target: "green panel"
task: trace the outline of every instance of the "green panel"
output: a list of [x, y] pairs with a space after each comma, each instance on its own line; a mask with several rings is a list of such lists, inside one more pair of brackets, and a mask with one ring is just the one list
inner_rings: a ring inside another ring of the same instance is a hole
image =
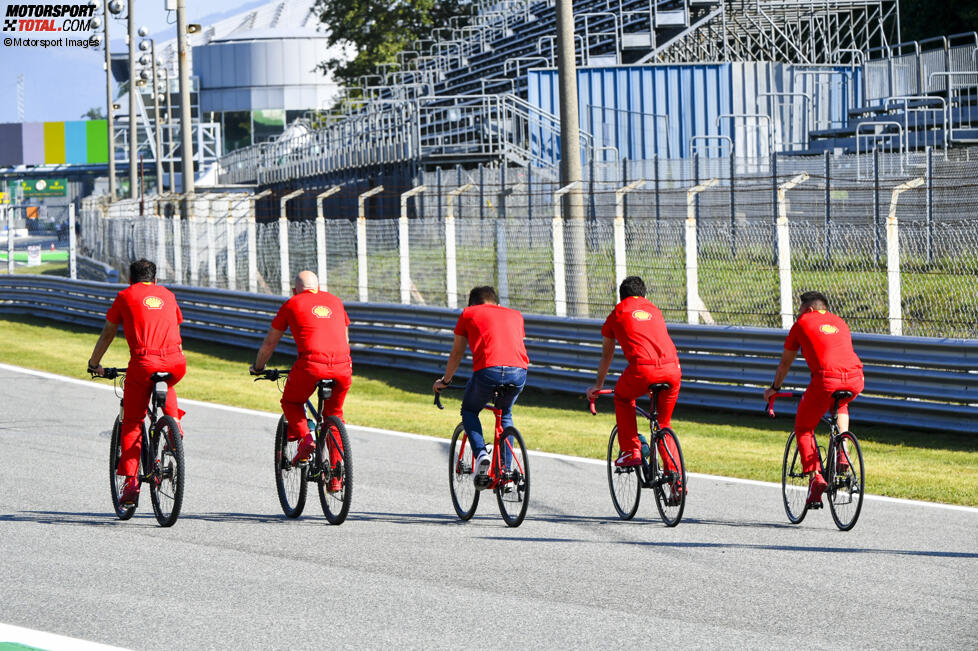
[[87, 163], [91, 164], [108, 162], [108, 141], [107, 120], [89, 120], [86, 124]]
[[43, 127], [44, 137], [44, 150], [45, 164], [66, 164], [65, 146], [65, 133], [64, 122], [45, 122]]

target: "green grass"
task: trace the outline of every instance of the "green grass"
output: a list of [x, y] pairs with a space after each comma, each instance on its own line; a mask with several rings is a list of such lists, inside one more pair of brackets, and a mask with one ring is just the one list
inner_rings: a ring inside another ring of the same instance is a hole
[[[67, 250], [45, 250], [41, 252], [41, 258], [42, 262], [67, 262], [69, 255]], [[15, 251], [14, 256], [14, 260], [18, 262], [26, 262], [29, 254], [25, 251]], [[0, 251], [0, 261], [6, 261], [8, 257], [6, 251]]]
[[[34, 274], [41, 275], [68, 276], [68, 263], [66, 262], [43, 262], [38, 266], [30, 267], [23, 265], [16, 265], [14, 271], [15, 274]], [[0, 274], [7, 274], [7, 269], [5, 259], [0, 265]]]
[[[857, 429], [864, 448], [869, 493], [978, 506], [978, 441], [975, 437], [860, 425]], [[764, 417], [679, 407], [674, 418], [690, 471], [778, 482], [786, 434], [793, 427], [789, 417], [772, 421]], [[345, 406], [346, 419], [355, 424], [447, 437], [458, 422], [458, 395], [446, 397], [446, 409], [440, 412], [432, 406], [431, 378], [423, 374], [359, 366]], [[516, 408], [516, 422], [532, 449], [603, 459], [614, 419], [611, 401], [605, 401], [597, 418], [586, 413], [583, 398], [526, 390]], [[189, 372], [177, 389], [183, 397], [275, 412], [279, 410], [279, 392], [267, 383], [253, 383], [246, 368], [254, 359], [254, 351], [189, 341], [185, 343]], [[0, 361], [86, 379], [85, 365], [96, 339], [97, 331], [29, 317], [9, 317], [0, 321]], [[105, 365], [125, 366], [129, 356], [123, 338], [117, 339], [103, 361]], [[276, 356], [269, 366], [287, 366], [292, 359]]]

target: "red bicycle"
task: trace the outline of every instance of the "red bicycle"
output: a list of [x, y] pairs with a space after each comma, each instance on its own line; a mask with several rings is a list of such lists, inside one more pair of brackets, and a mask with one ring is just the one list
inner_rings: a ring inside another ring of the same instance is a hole
[[[676, 526], [682, 519], [687, 493], [687, 478], [684, 460], [677, 435], [671, 428], [660, 428], [657, 411], [657, 399], [659, 392], [671, 388], [667, 382], [649, 385], [652, 409], [648, 412], [636, 405], [636, 413], [649, 420], [651, 444], [639, 435], [642, 446], [642, 465], [632, 467], [620, 467], [615, 464], [621, 453], [618, 449], [618, 426], [612, 429], [609, 440], [607, 454], [607, 468], [609, 487], [614, 506], [621, 519], [630, 520], [637, 512], [642, 488], [652, 489], [656, 499], [657, 508], [665, 525], [669, 527]], [[597, 395], [613, 395], [613, 388], [597, 391]], [[589, 400], [590, 412], [596, 416], [595, 401]]]
[[[495, 404], [501, 394], [517, 389], [516, 385], [505, 384], [495, 387], [493, 403], [484, 406], [495, 415], [495, 431], [491, 454], [491, 464], [487, 477], [483, 480], [475, 474], [473, 455], [462, 422], [454, 429], [450, 445], [449, 464], [449, 485], [454, 508], [460, 520], [467, 521], [474, 515], [478, 505], [481, 490], [491, 490], [495, 493], [502, 518], [509, 527], [519, 527], [523, 521], [527, 511], [530, 486], [530, 476], [527, 451], [522, 436], [515, 427], [502, 428], [502, 411]], [[435, 393], [434, 403], [439, 409], [443, 409], [439, 394]], [[461, 389], [464, 387], [445, 387], [451, 389]]]

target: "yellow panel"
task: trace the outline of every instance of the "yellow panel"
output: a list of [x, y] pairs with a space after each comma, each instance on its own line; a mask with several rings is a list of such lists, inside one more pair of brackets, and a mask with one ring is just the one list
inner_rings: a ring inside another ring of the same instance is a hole
[[65, 164], [66, 160], [65, 143], [65, 129], [64, 122], [44, 122], [44, 142], [45, 164]]

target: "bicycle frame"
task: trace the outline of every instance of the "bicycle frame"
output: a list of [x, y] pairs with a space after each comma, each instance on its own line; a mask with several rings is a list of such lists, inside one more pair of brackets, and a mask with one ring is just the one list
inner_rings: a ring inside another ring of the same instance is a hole
[[[488, 483], [485, 488], [492, 490], [498, 488], [502, 482], [502, 478], [496, 468], [502, 468], [502, 463], [499, 452], [504, 444], [509, 450], [511, 459], [515, 460], [519, 473], [526, 474], [515, 454], [508, 436], [501, 444], [501, 436], [504, 430], [502, 423], [502, 411], [494, 406], [487, 404], [484, 408], [489, 410], [494, 414], [495, 422], [493, 447], [491, 464], [488, 474]], [[465, 449], [468, 442], [468, 434], [462, 439], [456, 464], [460, 464], [464, 458]]]
[[[161, 408], [154, 388], [148, 402], [147, 416], [143, 419], [140, 430], [141, 444], [140, 457], [143, 474], [137, 477], [142, 484], [154, 479], [156, 474], [155, 465], [151, 450], [152, 437], [156, 434], [155, 427], [158, 417], [158, 413]], [[120, 428], [121, 427], [123, 416], [125, 388], [125, 376], [128, 369], [120, 368], [104, 368], [106, 375], [102, 378], [114, 380], [117, 389], [121, 389], [122, 395], [117, 394], [120, 400], [120, 413], [117, 417]], [[149, 425], [146, 424], [146, 418], [149, 418]]]
[[[848, 450], [843, 446], [838, 445], [842, 433], [838, 426], [838, 412], [840, 399], [834, 398], [830, 413], [821, 417], [820, 421], [829, 427], [829, 440], [828, 447], [823, 458], [821, 447], [818, 442], [817, 432], [812, 431], [815, 448], [819, 455], [819, 473], [824, 479], [832, 490], [833, 484], [827, 461], [833, 458], [840, 450], [848, 464], [852, 465], [852, 461]], [[783, 397], [799, 398], [804, 394], [799, 392], [778, 392], [768, 401], [767, 412], [770, 418], [774, 417], [773, 405], [776, 398]], [[792, 469], [795, 465], [799, 453], [796, 448], [795, 457], [792, 461]], [[836, 464], [832, 463], [833, 469]]]

